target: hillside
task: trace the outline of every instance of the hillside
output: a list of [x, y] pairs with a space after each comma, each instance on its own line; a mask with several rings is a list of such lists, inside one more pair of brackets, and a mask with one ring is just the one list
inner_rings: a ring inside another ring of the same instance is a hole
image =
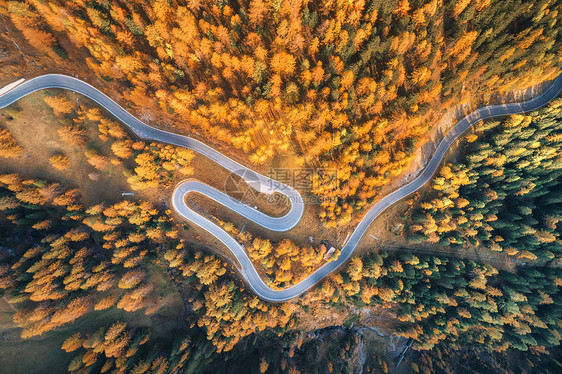
[[[0, 0], [0, 86], [53, 73], [73, 76], [91, 85], [106, 102], [54, 83], [0, 108], [0, 374], [7, 373], [487, 373], [558, 373], [562, 371], [562, 202], [562, 98], [549, 86], [562, 69], [562, 1], [486, 0], [153, 0]], [[463, 116], [491, 103], [511, 108], [546, 91], [552, 93], [541, 104], [520, 113], [474, 122], [439, 152], [437, 145]], [[361, 226], [360, 221], [401, 187], [412, 186], [424, 167], [440, 157], [425, 180]], [[112, 99], [151, 128], [166, 130], [160, 138], [149, 137], [107, 108]], [[236, 166], [293, 187], [295, 193], [275, 193], [235, 170]], [[320, 273], [318, 279], [284, 299], [264, 296], [263, 289], [281, 293]], [[199, 181], [203, 190], [176, 195], [178, 184]], [[274, 218], [281, 229], [266, 230], [259, 222]], [[189, 136], [212, 147], [184, 145]], [[4, 99], [18, 90], [0, 93]], [[358, 226], [361, 238], [351, 236]], [[231, 203], [220, 203], [219, 193]]]

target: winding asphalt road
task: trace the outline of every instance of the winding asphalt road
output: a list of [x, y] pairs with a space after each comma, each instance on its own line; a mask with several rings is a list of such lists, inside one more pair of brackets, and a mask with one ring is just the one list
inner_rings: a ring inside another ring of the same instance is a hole
[[461, 119], [443, 138], [423, 171], [416, 179], [381, 199], [364, 216], [342, 249], [339, 258], [335, 261], [327, 263], [298, 284], [282, 290], [275, 290], [266, 285], [257, 272], [241, 245], [225, 231], [214, 223], [195, 212], [186, 205], [185, 198], [190, 192], [198, 192], [214, 200], [259, 225], [272, 231], [286, 231], [294, 227], [301, 219], [304, 209], [304, 203], [300, 194], [293, 188], [255, 172], [201, 142], [185, 136], [168, 132], [149, 126], [132, 115], [105, 94], [85, 82], [70, 76], [55, 74], [48, 74], [31, 79], [17, 85], [0, 95], [0, 108], [4, 108], [30, 93], [43, 89], [56, 88], [71, 90], [92, 99], [126, 125], [140, 138], [174, 145], [191, 149], [207, 157], [226, 169], [242, 178], [251, 186], [260, 192], [269, 194], [278, 193], [285, 195], [292, 204], [288, 213], [281, 217], [272, 217], [258, 211], [199, 181], [188, 179], [177, 185], [173, 193], [172, 202], [173, 208], [184, 218], [206, 230], [227, 246], [237, 258], [241, 266], [239, 270], [249, 285], [260, 298], [270, 301], [287, 301], [305, 292], [329, 274], [333, 272], [348, 260], [373, 220], [390, 206], [416, 191], [430, 180], [438, 168], [447, 150], [462, 134], [475, 124], [489, 118], [527, 112], [540, 108], [556, 97], [562, 90], [562, 74], [557, 77], [549, 89], [541, 95], [529, 101], [511, 104], [486, 106]]

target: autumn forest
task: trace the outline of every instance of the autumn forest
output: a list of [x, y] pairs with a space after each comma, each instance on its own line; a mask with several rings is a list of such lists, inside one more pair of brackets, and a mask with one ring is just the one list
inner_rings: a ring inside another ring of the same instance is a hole
[[[555, 98], [541, 109], [479, 122], [452, 145], [431, 181], [381, 214], [369, 228], [351, 259], [302, 295], [287, 302], [270, 302], [260, 298], [240, 273], [241, 265], [223, 243], [176, 212], [169, 197], [180, 181], [195, 178], [220, 190], [231, 174], [194, 150], [140, 138], [95, 101], [66, 89], [49, 88], [29, 94], [0, 111], [0, 373], [355, 373], [560, 372], [562, 329], [562, 98]], [[267, 286], [278, 291], [295, 285], [340, 256], [341, 249], [365, 213], [381, 198], [412, 180], [423, 168], [439, 140], [460, 119], [482, 105], [521, 102], [543, 93], [560, 73], [562, 62], [562, 3], [558, 0], [305, 0], [0, 0], [0, 86], [50, 73], [71, 75], [93, 85], [149, 126], [195, 138], [263, 175], [276, 170], [310, 170], [310, 189], [299, 190], [306, 202], [301, 223], [285, 233], [272, 233], [197, 193], [190, 194], [186, 205], [236, 239]], [[250, 205], [275, 217], [286, 213], [290, 202], [257, 196]]]

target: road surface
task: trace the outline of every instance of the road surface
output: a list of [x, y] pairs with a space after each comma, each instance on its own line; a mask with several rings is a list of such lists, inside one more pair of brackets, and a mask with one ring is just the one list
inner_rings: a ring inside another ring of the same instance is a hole
[[140, 138], [151, 141], [157, 141], [191, 149], [207, 157], [226, 169], [244, 179], [250, 186], [263, 193], [279, 193], [285, 195], [292, 204], [288, 213], [281, 217], [271, 217], [234, 199], [210, 186], [198, 181], [189, 179], [178, 184], [173, 193], [172, 200], [173, 207], [182, 217], [206, 230], [227, 246], [236, 257], [241, 266], [239, 270], [253, 291], [262, 299], [276, 302], [287, 301], [304, 293], [325, 277], [336, 270], [350, 258], [361, 239], [374, 219], [390, 206], [413, 193], [427, 183], [435, 173], [449, 147], [469, 128], [480, 121], [494, 117], [527, 112], [540, 108], [556, 97], [562, 91], [562, 74], [558, 76], [549, 89], [541, 95], [529, 101], [511, 104], [486, 106], [461, 119], [442, 139], [423, 171], [417, 178], [380, 200], [368, 210], [341, 250], [341, 254], [337, 260], [324, 265], [299, 283], [283, 290], [274, 290], [267, 286], [257, 272], [241, 245], [219, 226], [190, 209], [186, 204], [186, 196], [192, 192], [198, 192], [216, 201], [262, 227], [275, 231], [286, 231], [294, 227], [301, 219], [304, 209], [303, 199], [299, 193], [291, 187], [275, 181], [248, 168], [195, 139], [154, 128], [139, 120], [106, 95], [92, 86], [74, 77], [55, 74], [48, 74], [25, 81], [0, 95], [0, 109], [31, 93], [45, 88], [58, 88], [71, 90], [92, 99], [126, 125]]

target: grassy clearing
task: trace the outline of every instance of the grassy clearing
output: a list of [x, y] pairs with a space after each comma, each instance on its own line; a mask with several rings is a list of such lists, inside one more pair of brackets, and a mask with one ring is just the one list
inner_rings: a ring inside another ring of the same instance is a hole
[[[30, 95], [0, 111], [0, 127], [8, 129], [17, 142], [23, 149], [21, 156], [13, 159], [0, 159], [0, 171], [5, 172], [16, 172], [29, 177], [57, 180], [66, 186], [79, 188], [83, 195], [85, 204], [94, 204], [102, 201], [113, 202], [121, 200], [121, 192], [130, 190], [123, 174], [124, 166], [109, 164], [106, 170], [100, 171], [89, 165], [85, 156], [83, 147], [75, 146], [70, 146], [62, 141], [57, 134], [57, 129], [62, 126], [61, 121], [42, 100], [49, 92], [41, 91]], [[109, 145], [102, 142], [98, 137], [99, 130], [89, 127], [86, 132], [89, 140], [87, 147], [95, 149], [101, 154], [107, 156], [112, 155]], [[63, 154], [67, 156], [69, 161], [69, 167], [62, 171], [58, 170], [51, 165], [49, 158], [55, 154]], [[97, 180], [92, 180], [89, 175], [97, 176]]]

